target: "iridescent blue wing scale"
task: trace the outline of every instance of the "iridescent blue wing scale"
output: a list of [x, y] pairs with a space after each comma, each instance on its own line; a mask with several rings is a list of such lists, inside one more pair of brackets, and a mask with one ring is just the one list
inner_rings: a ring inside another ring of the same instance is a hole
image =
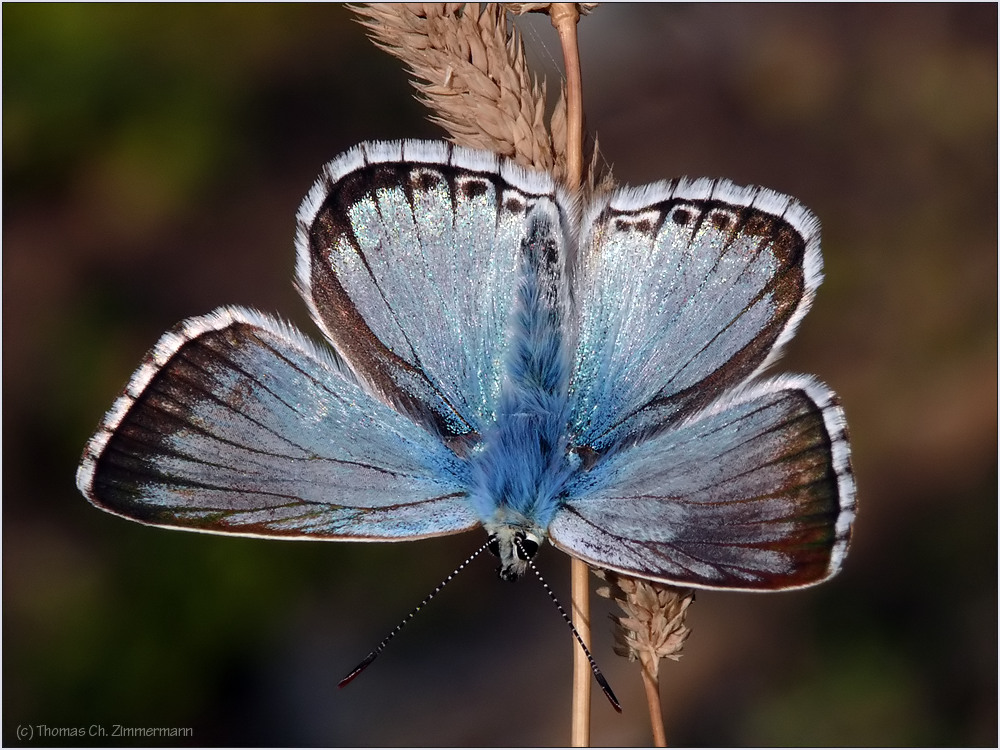
[[537, 198], [556, 194], [550, 176], [526, 172], [492, 154], [455, 148], [444, 143], [410, 142], [363, 144], [328, 164], [298, 213], [297, 282], [317, 324], [373, 393], [439, 433], [460, 451], [462, 440], [475, 440], [495, 418], [521, 247], [529, 207]]
[[574, 282], [574, 296], [578, 303], [580, 326], [573, 391], [575, 396], [574, 430], [578, 443], [601, 451], [645, 429], [645, 410], [669, 408], [680, 418], [704, 407], [773, 360], [807, 309], [821, 277], [817, 221], [794, 200], [760, 188], [738, 188], [725, 181], [700, 180], [663, 183], [619, 191], [592, 206], [584, 220]]
[[190, 319], [163, 336], [141, 365], [88, 444], [76, 477], [79, 488], [94, 504], [113, 513], [148, 524], [240, 535], [343, 539], [411, 539], [457, 532], [479, 525], [465, 498], [462, 466], [438, 438], [366, 393], [332, 352], [318, 348], [291, 327], [248, 309], [222, 308], [206, 316]]
[[641, 577], [692, 586], [764, 590], [795, 588], [818, 583], [838, 571], [845, 555], [854, 514], [854, 491], [843, 413], [828, 388], [806, 376], [787, 376], [739, 390], [679, 424], [672, 423], [654, 435], [616, 453], [579, 478], [570, 499], [548, 528], [554, 545], [594, 565]]

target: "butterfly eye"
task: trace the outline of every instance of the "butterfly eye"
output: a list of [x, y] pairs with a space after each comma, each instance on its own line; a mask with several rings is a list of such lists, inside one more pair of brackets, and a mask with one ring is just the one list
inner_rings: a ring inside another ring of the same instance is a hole
[[518, 535], [517, 540], [517, 544], [515, 544], [516, 554], [519, 559], [526, 560], [533, 558], [537, 552], [539, 546], [537, 542], [522, 535]]
[[500, 547], [498, 538], [495, 536], [491, 536], [488, 540], [488, 549], [490, 553], [497, 557], [501, 556], [500, 555]]

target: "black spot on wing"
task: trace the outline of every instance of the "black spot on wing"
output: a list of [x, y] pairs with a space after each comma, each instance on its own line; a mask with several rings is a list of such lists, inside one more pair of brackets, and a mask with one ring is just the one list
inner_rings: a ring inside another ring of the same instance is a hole
[[691, 211], [685, 208], [677, 208], [670, 212], [670, 218], [677, 226], [687, 226], [692, 219], [692, 215]]
[[489, 183], [484, 179], [479, 179], [467, 178], [458, 182], [457, 187], [462, 196], [470, 200], [479, 197], [488, 193], [490, 188]]

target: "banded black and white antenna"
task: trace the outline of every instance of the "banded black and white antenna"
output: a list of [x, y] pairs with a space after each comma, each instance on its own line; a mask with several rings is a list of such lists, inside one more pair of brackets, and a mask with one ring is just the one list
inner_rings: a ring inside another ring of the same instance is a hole
[[[350, 673], [338, 683], [338, 687], [343, 688], [351, 682], [375, 660], [393, 638], [449, 583], [478, 556], [495, 542], [495, 537], [491, 537], [458, 566], [429, 594], [395, 626], [392, 630]], [[621, 706], [595, 660], [565, 610], [523, 546], [521, 539], [515, 538], [514, 542], [521, 557], [531, 569], [554, 604], [584, 652], [597, 682], [616, 711], [621, 712]]]
[[549, 585], [522, 546], [520, 539], [515, 539], [514, 543], [518, 548], [522, 557], [538, 579], [576, 639], [587, 659], [596, 681], [613, 707], [619, 713], [623, 712], [619, 702], [588, 648], [563, 607]]
[[488, 548], [492, 538], [486, 542], [457, 567], [429, 594], [412, 610], [400, 622], [349, 674], [338, 683], [338, 687], [343, 688], [353, 680], [377, 658], [387, 645], [413, 618], [425, 606], [449, 583], [466, 567], [477, 557]]

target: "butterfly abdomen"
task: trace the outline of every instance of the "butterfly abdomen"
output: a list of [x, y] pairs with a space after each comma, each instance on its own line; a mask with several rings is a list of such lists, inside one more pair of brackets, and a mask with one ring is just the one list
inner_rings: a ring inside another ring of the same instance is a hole
[[511, 314], [503, 380], [495, 423], [485, 437], [485, 449], [477, 458], [473, 500], [485, 524], [498, 523], [526, 524], [542, 534], [558, 507], [560, 495], [571, 468], [567, 458], [569, 356], [565, 339], [565, 295], [563, 239], [557, 208], [551, 201], [541, 199], [527, 217], [528, 228], [519, 253], [515, 302]]

